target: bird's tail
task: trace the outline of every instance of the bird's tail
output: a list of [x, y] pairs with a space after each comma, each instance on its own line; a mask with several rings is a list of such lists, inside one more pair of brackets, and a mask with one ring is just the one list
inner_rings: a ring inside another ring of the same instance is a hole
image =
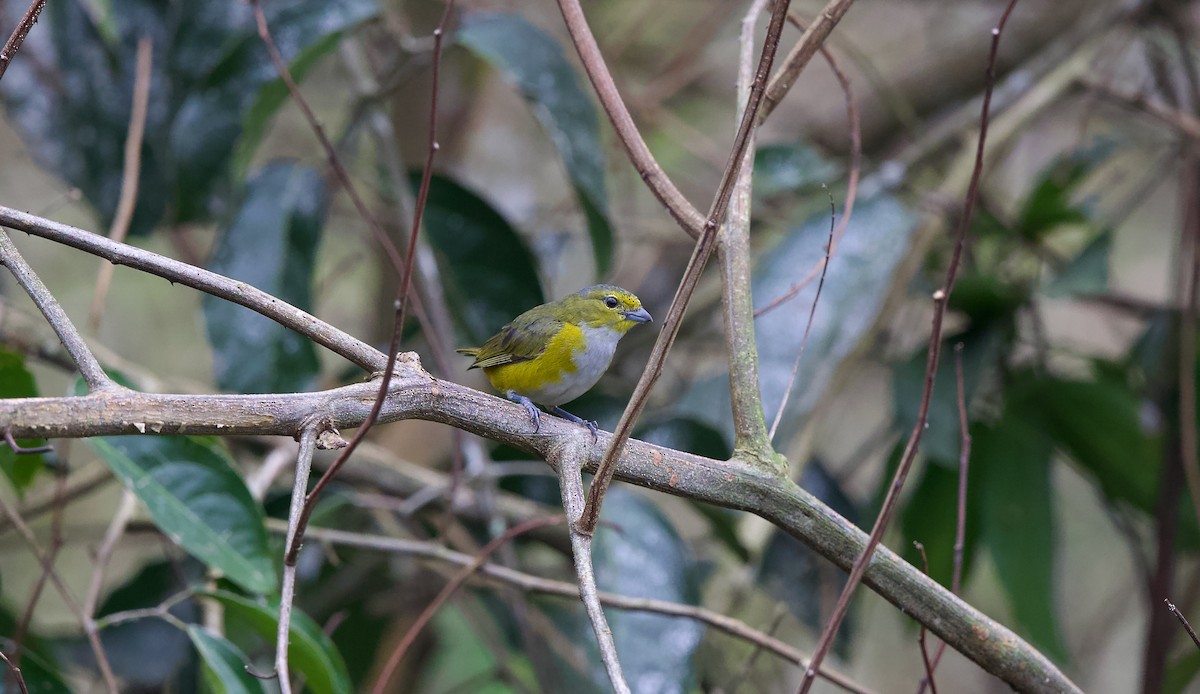
[[472, 357], [476, 361], [467, 369], [469, 370], [477, 368], [478, 357], [481, 350], [480, 348], [457, 348], [456, 353]]

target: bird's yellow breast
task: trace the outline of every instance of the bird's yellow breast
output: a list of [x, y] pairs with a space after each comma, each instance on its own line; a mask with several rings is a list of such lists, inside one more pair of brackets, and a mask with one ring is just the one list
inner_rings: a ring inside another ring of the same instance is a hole
[[537, 392], [560, 383], [577, 370], [573, 356], [586, 348], [587, 341], [581, 328], [573, 324], [564, 324], [563, 328], [549, 340], [545, 350], [538, 356], [529, 360], [484, 368], [484, 372], [497, 390], [503, 392], [510, 390], [531, 397]]
[[597, 328], [568, 323], [549, 340], [545, 350], [533, 359], [491, 367], [484, 367], [484, 371], [495, 388], [502, 393], [512, 392], [529, 398], [540, 405], [557, 406], [574, 400], [592, 387], [608, 368], [622, 333], [606, 327]]

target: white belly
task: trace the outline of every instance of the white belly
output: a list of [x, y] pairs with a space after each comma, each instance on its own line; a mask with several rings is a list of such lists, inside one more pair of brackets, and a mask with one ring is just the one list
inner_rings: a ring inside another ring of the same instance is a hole
[[566, 373], [556, 382], [548, 384], [529, 396], [533, 401], [546, 406], [557, 406], [574, 400], [593, 387], [608, 368], [614, 355], [616, 346], [623, 334], [611, 329], [582, 327], [586, 341], [586, 347], [574, 353], [571, 359], [576, 369], [572, 372]]

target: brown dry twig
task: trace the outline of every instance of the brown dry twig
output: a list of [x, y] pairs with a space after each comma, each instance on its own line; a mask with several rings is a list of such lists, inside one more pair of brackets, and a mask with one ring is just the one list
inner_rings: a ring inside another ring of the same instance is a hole
[[13, 58], [22, 45], [28, 34], [32, 29], [45, 5], [47, 0], [33, 0], [26, 12], [0, 51], [0, 79], [2, 79]]
[[619, 139], [645, 184], [681, 227], [695, 239], [701, 238], [707, 221], [694, 206], [686, 199], [659, 165], [646, 144], [618, 90], [584, 14], [579, 0], [559, 0], [559, 5], [564, 21], [583, 66], [604, 109]]
[[[117, 208], [107, 236], [120, 243], [125, 240], [136, 206], [141, 166], [141, 152], [149, 101], [152, 73], [153, 43], [147, 35], [138, 40], [132, 105], [124, 151], [122, 183]], [[112, 280], [114, 265], [101, 260], [89, 313], [89, 324], [93, 331], [98, 329], [104, 310], [105, 298]]]
[[949, 296], [954, 286], [962, 256], [967, 233], [978, 195], [983, 169], [991, 96], [995, 81], [995, 69], [1000, 40], [1004, 27], [1018, 0], [1010, 0], [993, 31], [985, 75], [986, 87], [982, 106], [974, 167], [958, 225], [955, 244], [943, 287], [934, 292], [934, 311], [928, 349], [924, 388], [916, 422], [864, 550], [854, 563], [849, 576], [828, 623], [824, 629], [799, 689], [800, 694], [808, 692], [815, 678], [816, 670], [828, 652], [838, 629], [848, 610], [851, 597], [861, 581], [870, 562], [895, 511], [899, 496], [917, 453], [927, 420], [942, 342], [942, 328]]
[[1197, 648], [1200, 649], [1200, 638], [1187, 619], [1169, 599], [1164, 599], [1168, 609], [1177, 619], [1182, 625]]
[[757, 113], [778, 45], [790, 0], [780, 0], [774, 9], [764, 42], [763, 49], [732, 151], [702, 234], [696, 245], [643, 373], [615, 430], [588, 491], [587, 501], [578, 528], [585, 533], [594, 532], [605, 492], [615, 472], [616, 463], [637, 419], [645, 405], [650, 392], [661, 373], [667, 355], [677, 335], [686, 308], [704, 267], [716, 244], [716, 232], [728, 209], [736, 180], [755, 127]]
[[388, 683], [392, 675], [409, 648], [440, 607], [449, 599], [468, 578], [486, 564], [489, 557], [498, 549], [522, 534], [541, 528], [563, 523], [565, 518], [560, 515], [548, 517], [531, 519], [510, 528], [483, 547], [472, 563], [466, 566], [453, 577], [421, 614], [408, 630], [387, 661], [372, 690], [376, 694], [386, 693]]

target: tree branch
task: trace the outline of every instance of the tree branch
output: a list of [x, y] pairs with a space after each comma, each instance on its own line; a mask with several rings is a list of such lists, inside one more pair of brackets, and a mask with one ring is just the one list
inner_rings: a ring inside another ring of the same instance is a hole
[[853, 3], [854, 0], [830, 0], [818, 14], [785, 59], [783, 65], [769, 83], [758, 117], [759, 123], [764, 122], [792, 87], [805, 67]]
[[[649, 598], [638, 598], [601, 591], [597, 595], [602, 604], [618, 609], [647, 612], [696, 620], [736, 638], [744, 640], [787, 661], [804, 667], [808, 661], [804, 654], [790, 645], [739, 620], [702, 607]], [[455, 551], [435, 542], [388, 537], [310, 526], [307, 535], [322, 542], [406, 555], [466, 566], [475, 562], [476, 556]], [[485, 563], [478, 568], [477, 574], [496, 582], [517, 587], [525, 591], [575, 600], [579, 600], [579, 586], [573, 583], [546, 578], [518, 571], [496, 563]], [[819, 675], [848, 691], [864, 694], [871, 694], [871, 690], [836, 671], [824, 668]], [[268, 528], [274, 532], [286, 531], [286, 525], [276, 521], [268, 520]]]
[[0, 263], [8, 268], [45, 317], [74, 361], [90, 390], [95, 391], [125, 390], [106, 374], [58, 302], [23, 258], [7, 234], [0, 229]]
[[[780, 0], [774, 10], [767, 31], [757, 70], [726, 167], [702, 234], [695, 246], [648, 362], [616, 427], [612, 438], [588, 491], [587, 502], [578, 526], [586, 533], [594, 532], [604, 495], [611, 480], [621, 451], [645, 405], [651, 390], [661, 374], [666, 357], [678, 333], [684, 313], [702, 272], [716, 244], [716, 233], [719, 225], [724, 219], [733, 195], [733, 189], [755, 128], [755, 120], [778, 45], [790, 0]], [[780, 455], [768, 459], [752, 458], [754, 462], [777, 473], [787, 469]]]
[[368, 371], [382, 370], [388, 358], [383, 353], [309, 314], [249, 285], [186, 263], [108, 239], [100, 235], [6, 207], [0, 206], [0, 225], [54, 241], [106, 259], [116, 265], [131, 267], [227, 300], [255, 311], [305, 336]]
[[[143, 393], [95, 394], [71, 398], [0, 399], [0, 421], [8, 421], [15, 435], [63, 437], [149, 433], [248, 434], [298, 436], [310, 417], [326, 415], [334, 428], [355, 427], [365, 419], [375, 398], [375, 384], [361, 383], [334, 390], [299, 394], [253, 395], [168, 395]], [[740, 460], [718, 461], [631, 439], [623, 452], [615, 478], [640, 486], [759, 515], [800, 540], [843, 569], [848, 569], [867, 543], [864, 533], [792, 482]], [[1036, 692], [1079, 692], [1078, 688], [1046, 658], [1012, 632], [954, 596], [884, 547], [879, 548], [867, 569], [863, 582], [985, 669], [1019, 689]], [[416, 417], [457, 427], [545, 458], [557, 442], [576, 431], [572, 424], [548, 417], [539, 434], [529, 434], [527, 413], [518, 405], [426, 374], [412, 354], [403, 354], [380, 423]], [[593, 471], [611, 435], [601, 432], [598, 443], [588, 444], [586, 470]]]
[[33, 0], [21, 20], [0, 51], [0, 79], [2, 79], [11, 61], [21, 46], [37, 20], [46, 3], [46, 0]]
[[584, 493], [581, 474], [583, 460], [586, 456], [585, 444], [579, 438], [581, 434], [565, 437], [562, 443], [554, 448], [549, 459], [558, 469], [560, 492], [567, 519], [578, 584], [578, 594], [582, 601], [596, 637], [602, 661], [614, 690], [618, 694], [632, 694], [624, 677], [612, 633], [600, 603], [592, 559], [592, 534], [583, 532], [576, 526], [584, 511]]
[[699, 239], [705, 227], [705, 217], [686, 199], [659, 165], [640, 134], [618, 90], [591, 30], [578, 0], [559, 0], [559, 6], [569, 33], [578, 52], [583, 66], [620, 141], [645, 184], [681, 227], [694, 238]]

